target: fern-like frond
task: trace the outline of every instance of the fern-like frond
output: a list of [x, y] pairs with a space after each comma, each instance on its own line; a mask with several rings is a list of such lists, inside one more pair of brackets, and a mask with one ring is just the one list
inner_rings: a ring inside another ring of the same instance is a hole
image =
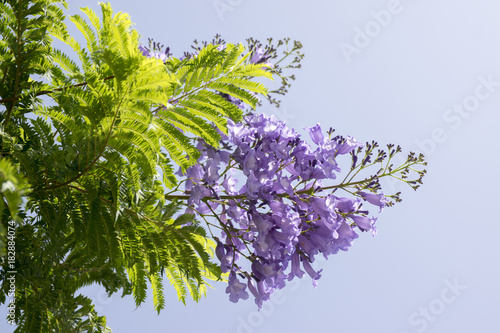
[[161, 310], [165, 308], [165, 301], [163, 289], [163, 280], [159, 273], [155, 273], [150, 276], [151, 286], [152, 284], [153, 298], [153, 304], [155, 309], [158, 313], [159, 314]]

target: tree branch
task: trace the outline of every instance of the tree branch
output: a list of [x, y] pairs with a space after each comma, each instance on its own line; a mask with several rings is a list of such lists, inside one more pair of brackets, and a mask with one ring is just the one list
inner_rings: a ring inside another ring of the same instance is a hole
[[[46, 90], [36, 93], [36, 96], [47, 95], [57, 91], [63, 91], [71, 88], [84, 86], [88, 84], [87, 82], [84, 82], [77, 84], [66, 87], [61, 88], [57, 88], [53, 90]], [[22, 97], [18, 96], [13, 97], [4, 99], [0, 99], [0, 103], [14, 102], [20, 99]], [[103, 81], [104, 81], [115, 78], [115, 76], [111, 76], [104, 78]]]

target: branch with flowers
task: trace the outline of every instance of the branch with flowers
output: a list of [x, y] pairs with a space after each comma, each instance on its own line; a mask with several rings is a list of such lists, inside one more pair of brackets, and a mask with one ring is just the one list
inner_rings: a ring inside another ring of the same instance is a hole
[[[294, 131], [273, 117], [260, 114], [247, 116], [241, 124], [229, 123], [229, 134], [223, 138], [220, 150], [199, 141], [198, 148], [202, 154], [197, 164], [189, 168], [183, 176], [187, 179], [184, 185], [186, 212], [202, 218], [217, 243], [216, 253], [222, 271], [229, 274], [229, 283], [226, 291], [233, 302], [249, 297], [247, 290], [252, 293], [258, 306], [268, 299], [274, 290], [283, 288], [287, 282], [305, 276], [301, 268], [312, 278], [315, 287], [321, 275], [310, 266], [318, 254], [327, 258], [340, 250], [347, 251], [360, 232], [370, 232], [375, 235], [377, 218], [369, 214], [369, 205], [375, 205], [381, 213], [384, 208], [400, 201], [400, 193], [384, 194], [379, 183], [382, 177], [395, 177], [417, 190], [425, 173], [423, 156], [409, 155], [403, 165], [395, 166], [391, 163], [392, 158], [402, 150], [389, 144], [386, 150], [374, 151], [378, 146], [375, 142], [362, 144], [351, 137], [333, 136], [331, 130], [328, 137], [323, 136], [320, 124], [307, 129], [314, 144], [314, 149]], [[340, 183], [337, 178], [343, 174], [336, 160], [350, 158], [351, 169]], [[357, 175], [369, 168], [377, 171], [364, 179], [357, 179]], [[177, 195], [167, 194], [167, 199], [180, 199]]]
[[[375, 237], [377, 217], [370, 215], [367, 205], [374, 205], [381, 211], [401, 201], [400, 192], [389, 194], [383, 192], [380, 182], [383, 177], [391, 177], [407, 184], [415, 190], [419, 187], [426, 172], [424, 156], [410, 153], [401, 165], [393, 165], [394, 156], [403, 152], [401, 147], [388, 144], [386, 149], [381, 149], [376, 141], [362, 143], [349, 136], [334, 135], [333, 128], [323, 134], [320, 124], [307, 128], [313, 147], [296, 132], [277, 119], [250, 111], [242, 101], [225, 94], [226, 99], [247, 112], [243, 122], [228, 121], [228, 135], [220, 133], [222, 138], [218, 149], [197, 138], [197, 149], [202, 153], [197, 163], [178, 175], [184, 177], [177, 188], [165, 195], [166, 200], [176, 200], [186, 207], [185, 212], [203, 220], [212, 237], [217, 242], [216, 253], [222, 272], [229, 274], [227, 292], [232, 302], [248, 299], [250, 291], [259, 309], [275, 290], [283, 288], [287, 282], [308, 274], [316, 287], [322, 271], [315, 271], [311, 265], [318, 254], [327, 258], [340, 250], [347, 251], [360, 232], [371, 232]], [[282, 44], [288, 46], [289, 40], [279, 41], [275, 47], [271, 39], [265, 49], [257, 40], [249, 39], [250, 63], [267, 63], [271, 71], [282, 79], [282, 85], [275, 93], [284, 94], [294, 76], [283, 76], [283, 70], [300, 67], [302, 45], [295, 41], [292, 50], [286, 50], [281, 59], [277, 59], [277, 51]], [[150, 41], [150, 48], [141, 47], [145, 55], [168, 61], [169, 49]], [[346, 158], [350, 167], [344, 177], [338, 161]], [[278, 64], [295, 52], [293, 62], [281, 68]], [[212, 42], [223, 50], [225, 42], [217, 35]], [[266, 95], [272, 104], [279, 106], [279, 101]], [[195, 57], [196, 53], [184, 53], [185, 58]], [[201, 48], [193, 46], [195, 51]]]

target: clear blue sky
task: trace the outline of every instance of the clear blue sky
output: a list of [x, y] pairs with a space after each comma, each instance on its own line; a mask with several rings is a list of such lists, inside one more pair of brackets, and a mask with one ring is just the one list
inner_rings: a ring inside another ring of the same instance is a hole
[[[419, 0], [299, 1], [240, 0], [130, 1], [111, 1], [115, 11], [129, 12], [145, 42], [149, 36], [171, 47], [172, 52], [177, 55], [188, 49], [193, 39], [210, 40], [217, 32], [230, 42], [243, 42], [245, 38], [288, 37], [302, 41], [306, 58], [289, 93], [284, 99], [280, 111], [265, 105], [262, 111], [286, 120], [289, 126], [299, 129], [319, 122], [326, 128], [333, 126], [338, 133], [352, 135], [360, 141], [376, 140], [382, 144], [391, 143], [401, 144], [405, 150], [419, 150], [427, 154], [429, 165], [423, 187], [417, 192], [401, 187], [404, 202], [386, 210], [379, 216], [377, 237], [363, 234], [350, 249], [316, 265], [324, 269], [318, 288], [313, 289], [309, 277], [289, 286], [259, 313], [251, 300], [234, 304], [229, 301], [222, 284], [217, 284], [199, 304], [177, 302], [174, 289], [168, 288], [166, 309], [157, 317], [150, 300], [136, 310], [131, 296], [123, 300], [117, 295], [108, 300], [99, 288], [88, 288], [85, 293], [96, 300], [97, 309], [108, 317], [108, 324], [117, 332], [202, 332], [235, 333], [308, 332], [377, 333], [450, 332], [459, 333], [497, 331], [500, 311], [500, 270], [498, 266], [500, 251], [500, 220], [497, 215], [500, 157], [495, 146], [500, 138], [498, 129], [500, 122], [500, 2], [493, 0], [445, 0], [441, 1]], [[74, 14], [79, 6], [98, 8], [96, 1], [68, 0]], [[0, 330], [9, 332], [2, 320]]]

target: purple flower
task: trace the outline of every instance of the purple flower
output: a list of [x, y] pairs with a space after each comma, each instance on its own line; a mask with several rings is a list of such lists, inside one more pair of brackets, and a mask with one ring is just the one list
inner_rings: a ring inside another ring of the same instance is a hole
[[336, 206], [338, 210], [342, 213], [350, 213], [358, 211], [359, 208], [361, 203], [359, 198], [355, 199], [349, 198], [336, 198], [337, 200], [337, 204]]
[[254, 174], [252, 171], [248, 177], [246, 187], [247, 191], [246, 192], [249, 198], [255, 198], [257, 195], [262, 185], [259, 180]]
[[264, 50], [261, 48], [257, 48], [253, 54], [251, 58], [250, 62], [254, 64], [258, 63], [263, 57], [264, 55]]
[[193, 203], [197, 205], [200, 205], [202, 199], [208, 196], [211, 196], [212, 192], [206, 187], [201, 185], [196, 185], [192, 187], [191, 194], [190, 198], [188, 199], [188, 203], [191, 204]]
[[226, 212], [229, 217], [243, 228], [248, 228], [249, 226], [248, 216], [246, 211], [236, 205], [234, 201], [229, 203], [230, 207], [226, 209]]
[[243, 161], [243, 172], [245, 176], [249, 176], [250, 172], [258, 170], [259, 166], [258, 161], [255, 155], [256, 155], [255, 151], [251, 150], [245, 157]]
[[308, 127], [304, 128], [309, 132], [309, 134], [314, 143], [320, 146], [324, 143], [325, 140], [323, 134], [321, 130], [320, 124], [316, 124], [316, 125], [312, 127]]
[[281, 269], [280, 265], [276, 262], [271, 262], [269, 263], [265, 262], [261, 262], [258, 260], [254, 260], [251, 265], [252, 273], [260, 280], [266, 280], [267, 285], [272, 285], [278, 280], [281, 273]]
[[360, 191], [358, 194], [370, 203], [379, 207], [380, 208], [379, 212], [382, 212], [387, 202], [387, 199], [383, 193], [378, 194], [374, 193]]
[[215, 252], [217, 257], [220, 261], [222, 261], [224, 257], [226, 252], [224, 246], [224, 244], [217, 239], [216, 238], [217, 244]]
[[252, 221], [253, 221], [257, 228], [259, 235], [261, 235], [265, 236], [274, 225], [269, 217], [265, 215], [260, 214], [254, 210], [250, 212], [253, 217]]
[[352, 215], [350, 216], [349, 216], [355, 223], [359, 228], [360, 230], [365, 231], [372, 231], [373, 236], [374, 235], [376, 234], [376, 230], [375, 223], [377, 219], [378, 218], [369, 218], [365, 216], [357, 215]]
[[[234, 262], [238, 260], [239, 256], [234, 250], [231, 246], [225, 245], [224, 248], [225, 253], [222, 257], [221, 262], [221, 270], [224, 274], [225, 273], [233, 269]], [[221, 252], [220, 249], [219, 252]]]
[[321, 276], [322, 269], [317, 272], [313, 269], [311, 265], [307, 259], [306, 259], [302, 261], [304, 269], [312, 279], [314, 288], [318, 287], [317, 286], [317, 281]]
[[228, 285], [226, 289], [227, 294], [228, 292], [230, 301], [234, 303], [238, 302], [239, 298], [244, 300], [248, 299], [249, 295], [248, 294], [245, 290], [246, 289], [246, 285], [242, 283], [239, 282], [234, 271], [231, 271], [228, 281]]
[[286, 193], [289, 195], [293, 195], [293, 188], [291, 184], [292, 184], [293, 179], [291, 177], [281, 176], [279, 172], [277, 175], [277, 179], [273, 182], [273, 186], [272, 191], [276, 192], [278, 194]]
[[310, 258], [314, 258], [314, 257], [318, 252], [318, 247], [309, 239], [303, 234], [301, 234], [298, 238], [298, 243], [302, 251], [307, 254]]
[[341, 155], [350, 153], [350, 152], [359, 147], [363, 147], [362, 143], [356, 141], [353, 137], [349, 136], [347, 136], [347, 138], [345, 142], [341, 144], [337, 145], [338, 153], [339, 154]]
[[344, 222], [343, 222], [337, 230], [338, 237], [332, 241], [332, 254], [336, 254], [339, 250], [346, 251], [351, 246], [354, 239], [358, 238], [358, 236], [351, 226]]
[[311, 209], [319, 215], [322, 216], [326, 216], [328, 217], [336, 214], [335, 211], [336, 208], [338, 203], [335, 196], [331, 195], [327, 195], [326, 197], [316, 197], [311, 199], [310, 206], [311, 204]]
[[144, 56], [149, 56], [149, 51], [145, 46], [141, 45], [140, 44], [139, 49]]
[[219, 167], [217, 164], [209, 162], [208, 164], [207, 162], [207, 171], [204, 178], [207, 184], [213, 186], [218, 181], [220, 177], [218, 173]]
[[230, 195], [234, 195], [237, 193], [236, 186], [236, 185], [238, 181], [236, 178], [230, 175], [223, 181], [222, 185], [226, 192]]
[[195, 164], [187, 169], [185, 175], [187, 179], [186, 181], [185, 188], [186, 190], [190, 190], [192, 189], [194, 184], [198, 183], [203, 177], [203, 170], [201, 165], [199, 164]]
[[302, 278], [304, 274], [304, 273], [300, 268], [300, 255], [296, 252], [292, 255], [291, 262], [292, 266], [291, 267], [291, 271], [288, 276], [288, 280], [292, 280], [296, 275], [298, 278]]
[[261, 306], [262, 308], [263, 301], [269, 300], [270, 296], [270, 291], [271, 291], [267, 286], [264, 280], [259, 280], [261, 281], [257, 282], [257, 287], [253, 279], [249, 279], [248, 282], [248, 287], [252, 294], [253, 294], [255, 298], [255, 302], [260, 310]]

